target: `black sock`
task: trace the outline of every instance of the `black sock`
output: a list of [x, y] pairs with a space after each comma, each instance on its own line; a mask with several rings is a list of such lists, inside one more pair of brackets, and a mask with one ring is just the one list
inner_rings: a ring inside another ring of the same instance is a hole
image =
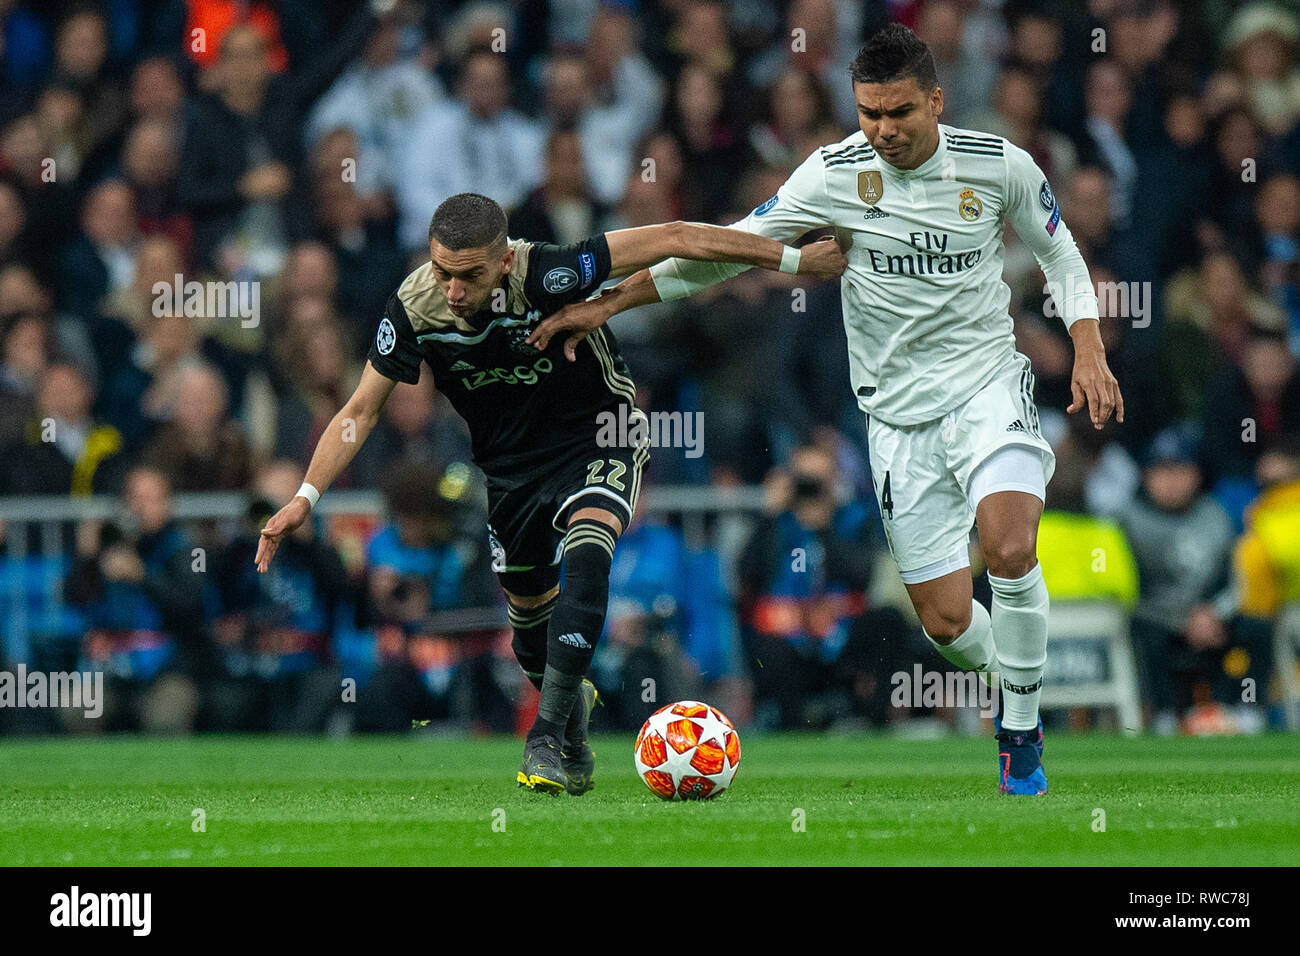
[[528, 735], [529, 739], [542, 734], [551, 734], [561, 740], [579, 697], [582, 683], [604, 625], [615, 535], [609, 527], [600, 522], [584, 520], [570, 526], [564, 545], [564, 585], [551, 616], [548, 630], [545, 676], [542, 686], [538, 717]]
[[580, 681], [579, 690], [564, 728], [564, 740], [569, 743], [575, 743], [586, 736], [582, 732], [582, 694]]
[[531, 683], [540, 691], [542, 686], [545, 669], [548, 625], [559, 595], [538, 606], [531, 608], [520, 608], [508, 603], [508, 618], [514, 632], [512, 643], [512, 649], [521, 668]]

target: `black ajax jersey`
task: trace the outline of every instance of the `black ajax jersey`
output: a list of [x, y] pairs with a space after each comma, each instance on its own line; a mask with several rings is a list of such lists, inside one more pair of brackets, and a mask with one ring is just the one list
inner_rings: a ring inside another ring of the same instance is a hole
[[537, 323], [567, 304], [587, 298], [608, 276], [611, 267], [608, 243], [603, 235], [565, 246], [509, 239], [516, 256], [506, 284], [502, 311], [485, 310], [467, 318], [457, 317], [449, 308], [427, 262], [410, 274], [389, 300], [367, 358], [377, 371], [393, 380], [413, 384], [419, 380], [421, 360], [429, 364], [436, 385], [469, 425], [475, 463], [497, 484], [515, 487], [561, 463], [567, 451], [596, 444], [599, 413], [635, 407], [634, 387], [611, 332], [603, 326], [579, 344], [576, 362], [569, 363], [562, 352], [566, 335], [557, 335], [543, 353], [524, 342]]

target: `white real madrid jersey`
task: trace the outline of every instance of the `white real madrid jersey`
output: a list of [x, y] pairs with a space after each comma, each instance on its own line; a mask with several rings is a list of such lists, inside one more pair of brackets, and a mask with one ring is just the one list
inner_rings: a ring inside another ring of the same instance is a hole
[[[970, 397], [994, 377], [1015, 349], [1009, 287], [1003, 281], [1003, 225], [1008, 222], [1034, 253], [1048, 279], [1067, 327], [1079, 318], [1098, 318], [1097, 302], [1083, 260], [1064, 222], [1048, 181], [1028, 153], [998, 136], [941, 126], [937, 151], [916, 170], [898, 170], [882, 160], [860, 130], [841, 142], [815, 150], [772, 197], [733, 227], [787, 242], [812, 229], [832, 225], [849, 262], [842, 279], [842, 298], [853, 385], [862, 410], [891, 425], [911, 425], [938, 419]], [[663, 299], [677, 298], [736, 275], [747, 266], [671, 259], [650, 269]]]

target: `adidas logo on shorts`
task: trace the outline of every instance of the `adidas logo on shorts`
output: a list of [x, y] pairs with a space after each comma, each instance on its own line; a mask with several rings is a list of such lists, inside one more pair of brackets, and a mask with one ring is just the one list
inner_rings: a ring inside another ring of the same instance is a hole
[[1027, 433], [1027, 431], [1021, 420], [1017, 419], [1004, 430], [1010, 432], [1016, 432]]
[[471, 364], [463, 360], [460, 360], [451, 366], [450, 371], [452, 372], [456, 372], [473, 370], [475, 368]]
[[578, 633], [567, 633], [560, 635], [557, 639], [562, 643], [580, 649], [591, 649], [591, 645]]

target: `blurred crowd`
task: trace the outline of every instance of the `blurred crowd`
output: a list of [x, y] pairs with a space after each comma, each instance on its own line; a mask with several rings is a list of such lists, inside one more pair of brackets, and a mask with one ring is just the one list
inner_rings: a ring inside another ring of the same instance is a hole
[[[509, 209], [512, 236], [565, 243], [605, 230], [677, 219], [731, 223], [768, 197], [807, 154], [857, 128], [847, 66], [866, 36], [892, 18], [910, 24], [934, 51], [948, 124], [1001, 134], [1028, 150], [1048, 175], [1101, 293], [1104, 337], [1126, 398], [1126, 422], [1099, 432], [1069, 415], [1072, 350], [1031, 254], [1009, 234], [1006, 269], [1019, 346], [1033, 360], [1043, 427], [1059, 455], [1039, 549], [1053, 598], [1106, 597], [1130, 607], [1145, 705], [1158, 730], [1259, 729], [1268, 710], [1240, 706], [1246, 679], [1268, 700], [1272, 624], [1300, 585], [1300, 1], [1047, 0], [532, 0], [525, 2], [282, 0], [0, 0], [0, 494], [120, 495], [122, 520], [69, 527], [54, 557], [26, 525], [0, 529], [0, 606], [5, 664], [105, 667], [116, 687], [103, 727], [320, 730], [341, 719], [366, 730], [461, 714], [490, 729], [509, 729], [530, 694], [511, 662], [482, 526], [482, 491], [463, 427], [429, 380], [397, 386], [375, 433], [334, 487], [384, 491], [385, 521], [319, 521], [283, 548], [269, 576], [251, 573], [258, 519], [291, 496], [317, 437], [354, 386], [386, 297], [422, 257], [432, 209], [456, 191], [487, 192]], [[872, 497], [863, 423], [850, 387], [838, 288], [756, 269], [706, 294], [620, 316], [614, 326], [647, 410], [703, 412], [704, 456], [661, 448], [649, 465], [647, 503], [659, 484], [764, 485], [768, 507], [758, 519], [715, 518], [704, 541], [667, 519], [641, 517], [618, 546], [607, 635], [594, 666], [609, 725], [637, 725], [651, 702], [710, 692], [739, 720], [787, 728], [889, 720], [888, 675], [928, 652], [889, 571]], [[176, 522], [176, 492], [247, 491], [253, 503], [244, 522]], [[1100, 572], [1090, 564], [1097, 540], [1111, 557]]]

